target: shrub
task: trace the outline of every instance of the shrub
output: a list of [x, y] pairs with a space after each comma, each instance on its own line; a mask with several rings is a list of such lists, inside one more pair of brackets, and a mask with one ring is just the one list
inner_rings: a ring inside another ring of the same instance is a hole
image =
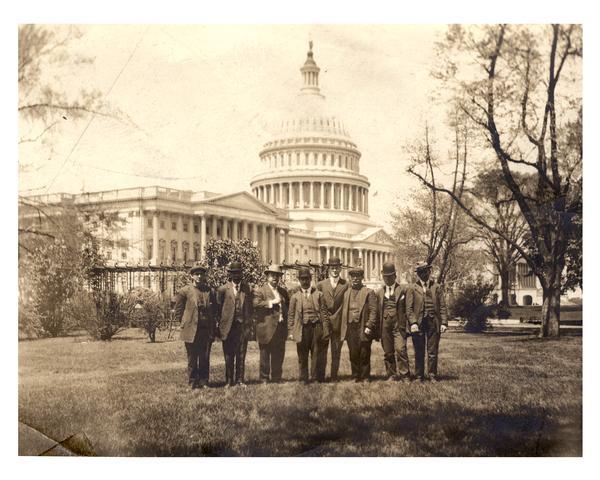
[[34, 306], [30, 302], [26, 302], [22, 300], [19, 300], [18, 310], [19, 334], [19, 338], [27, 338], [25, 339], [37, 338], [45, 334], [44, 330], [42, 326], [41, 318]]
[[243, 280], [248, 284], [260, 284], [264, 282], [264, 274], [263, 276], [264, 265], [261, 260], [260, 252], [249, 239], [243, 239], [239, 241], [234, 241], [227, 239], [222, 240], [216, 239], [211, 239], [206, 243], [205, 251], [206, 263], [209, 268], [207, 278], [208, 283], [212, 288], [216, 288], [225, 283], [228, 278], [227, 267], [231, 261], [240, 261], [243, 269]]
[[68, 301], [68, 313], [73, 318], [75, 325], [89, 333], [92, 338], [96, 340], [110, 340], [119, 331], [127, 326], [127, 319], [123, 311], [123, 296], [113, 292], [105, 291], [98, 291], [93, 293], [82, 291]]
[[125, 301], [125, 309], [130, 326], [144, 329], [148, 335], [150, 342], [156, 342], [156, 329], [166, 326], [166, 320], [169, 318], [170, 298], [143, 287], [133, 288], [126, 296]]
[[493, 282], [486, 280], [482, 275], [478, 275], [475, 279], [467, 281], [460, 286], [455, 296], [451, 308], [453, 317], [460, 317], [464, 330], [470, 332], [480, 332], [486, 330], [488, 325], [487, 320], [493, 313], [493, 308], [486, 304], [495, 287]]

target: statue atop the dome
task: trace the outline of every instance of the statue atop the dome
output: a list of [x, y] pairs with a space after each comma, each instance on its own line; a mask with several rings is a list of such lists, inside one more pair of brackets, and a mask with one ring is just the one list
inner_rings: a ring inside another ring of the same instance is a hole
[[309, 51], [313, 52], [312, 51], [313, 45], [313, 41], [311, 40], [309, 40]]

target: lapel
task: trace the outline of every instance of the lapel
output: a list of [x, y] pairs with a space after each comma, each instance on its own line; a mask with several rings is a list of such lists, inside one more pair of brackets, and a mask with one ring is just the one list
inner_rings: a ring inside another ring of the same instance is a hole
[[383, 305], [385, 297], [385, 293], [386, 291], [387, 285], [384, 284], [383, 288], [378, 292], [379, 308], [381, 312], [383, 309]]
[[[244, 303], [245, 293], [243, 288], [243, 284], [244, 283], [240, 282], [239, 287], [239, 292], [240, 304], [242, 307]], [[229, 282], [228, 283], [228, 290], [231, 297], [234, 303], [235, 303], [234, 283], [231, 281]]]
[[402, 293], [402, 288], [400, 284], [396, 283], [395, 282], [394, 295], [396, 300], [396, 304], [398, 304], [401, 299]]
[[265, 297], [268, 299], [274, 299], [275, 297], [275, 296], [272, 291], [270, 286], [266, 283], [265, 283], [263, 287], [263, 292], [265, 293]]
[[319, 307], [318, 296], [318, 292], [316, 289], [312, 288], [311, 289], [311, 296], [315, 310], [318, 316], [320, 310]]
[[363, 286], [359, 292], [357, 300], [358, 304], [359, 310], [361, 313], [365, 303], [367, 295], [367, 288]]
[[344, 287], [345, 282], [344, 280], [340, 278], [335, 289], [332, 289], [332, 295], [334, 299], [339, 295], [340, 295], [343, 290], [343, 285]]

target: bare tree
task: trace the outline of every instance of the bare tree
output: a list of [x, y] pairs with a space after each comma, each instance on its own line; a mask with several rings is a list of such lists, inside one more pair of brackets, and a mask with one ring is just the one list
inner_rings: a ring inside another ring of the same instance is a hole
[[[437, 185], [418, 172], [414, 172], [424, 184], [437, 191], [447, 193], [474, 222], [512, 244], [540, 281], [543, 293], [541, 336], [559, 336], [561, 279], [563, 272], [568, 241], [565, 224], [574, 213], [581, 211], [582, 195], [582, 152], [568, 148], [567, 134], [573, 133], [566, 126], [581, 117], [581, 79], [582, 33], [580, 25], [557, 25], [536, 27], [497, 25], [478, 28], [450, 27], [445, 40], [439, 47], [448, 60], [439, 74], [446, 84], [455, 87], [457, 105], [483, 136], [503, 174], [504, 181], [526, 222], [531, 243], [527, 249], [488, 221], [478, 204], [469, 205], [451, 189]], [[537, 185], [531, 192], [525, 191], [515, 178], [515, 171], [532, 171]], [[557, 88], [564, 84], [564, 91]]]
[[481, 172], [476, 179], [471, 193], [479, 201], [488, 205], [490, 214], [485, 220], [496, 229], [505, 233], [510, 241], [505, 240], [504, 238], [474, 222], [474, 228], [478, 233], [479, 238], [483, 243], [485, 251], [495, 268], [495, 273], [499, 275], [500, 281], [501, 299], [500, 304], [506, 307], [510, 305], [509, 291], [511, 286], [511, 276], [521, 255], [515, 245], [525, 248], [525, 235], [527, 231], [527, 225], [510, 191], [504, 184], [502, 171], [494, 170]]
[[[457, 254], [460, 248], [474, 239], [474, 235], [466, 226], [464, 215], [456, 205], [447, 198], [440, 196], [435, 188], [429, 188], [424, 192], [416, 193], [414, 205], [403, 208], [393, 216], [396, 241], [399, 246], [399, 258], [410, 259], [412, 264], [419, 260], [437, 266], [437, 281], [443, 283], [456, 265]], [[465, 179], [467, 152], [466, 130], [457, 122], [455, 126], [455, 138], [454, 169], [452, 175], [452, 191], [462, 199]], [[432, 185], [436, 185], [438, 170], [428, 127], [426, 127], [423, 142], [415, 147], [411, 169], [423, 168], [424, 176]]]

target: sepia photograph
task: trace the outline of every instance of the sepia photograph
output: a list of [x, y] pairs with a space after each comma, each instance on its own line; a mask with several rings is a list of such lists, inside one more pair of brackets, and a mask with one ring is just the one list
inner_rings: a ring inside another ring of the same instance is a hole
[[405, 24], [399, 23], [209, 24], [18, 22], [13, 31], [18, 41], [18, 456], [166, 457], [583, 457], [583, 26], [578, 23], [453, 23]]

